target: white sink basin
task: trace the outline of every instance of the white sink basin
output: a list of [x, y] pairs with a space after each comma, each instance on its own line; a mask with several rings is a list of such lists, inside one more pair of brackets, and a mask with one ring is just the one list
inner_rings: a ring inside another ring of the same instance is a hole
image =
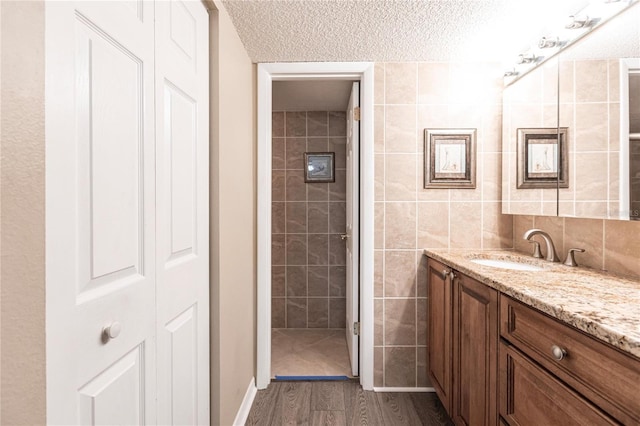
[[471, 259], [471, 262], [485, 266], [488, 266], [498, 268], [514, 270], [523, 271], [540, 271], [545, 270], [538, 266], [524, 263], [520, 263], [511, 261], [494, 259]]

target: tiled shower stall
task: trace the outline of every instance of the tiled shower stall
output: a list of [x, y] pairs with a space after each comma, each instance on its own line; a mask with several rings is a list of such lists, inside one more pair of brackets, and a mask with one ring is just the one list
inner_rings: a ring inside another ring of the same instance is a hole
[[[345, 233], [346, 207], [346, 112], [298, 111], [289, 112], [279, 111], [273, 113], [272, 132], [272, 328], [345, 328], [345, 312], [346, 246], [340, 235]], [[335, 183], [306, 183], [304, 176], [304, 152], [335, 152]]]

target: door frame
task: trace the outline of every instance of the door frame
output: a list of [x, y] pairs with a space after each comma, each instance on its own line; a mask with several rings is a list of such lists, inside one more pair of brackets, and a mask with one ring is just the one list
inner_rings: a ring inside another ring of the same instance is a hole
[[359, 216], [360, 238], [359, 248], [360, 270], [360, 350], [359, 359], [360, 383], [365, 390], [373, 390], [374, 317], [373, 311], [374, 243], [374, 126], [373, 120], [374, 106], [374, 64], [370, 62], [318, 62], [314, 63], [262, 63], [257, 66], [258, 105], [257, 118], [258, 127], [257, 136], [257, 243], [257, 311], [256, 346], [257, 350], [256, 383], [258, 389], [265, 389], [271, 381], [271, 222], [272, 142], [271, 138], [272, 102], [272, 82], [280, 80], [360, 80], [361, 113], [360, 130], [360, 185]]

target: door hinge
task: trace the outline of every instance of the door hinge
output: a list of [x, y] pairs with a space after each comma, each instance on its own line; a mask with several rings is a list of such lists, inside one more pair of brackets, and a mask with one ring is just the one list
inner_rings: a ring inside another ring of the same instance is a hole
[[360, 107], [355, 107], [353, 113], [353, 117], [355, 121], [360, 121], [361, 117]]
[[353, 334], [359, 336], [360, 334], [360, 322], [354, 322], [353, 327]]

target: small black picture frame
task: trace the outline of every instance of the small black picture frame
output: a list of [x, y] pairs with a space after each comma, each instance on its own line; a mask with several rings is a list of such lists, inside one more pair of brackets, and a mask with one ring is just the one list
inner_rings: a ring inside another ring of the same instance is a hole
[[335, 152], [304, 152], [305, 183], [330, 183], [335, 182]]

